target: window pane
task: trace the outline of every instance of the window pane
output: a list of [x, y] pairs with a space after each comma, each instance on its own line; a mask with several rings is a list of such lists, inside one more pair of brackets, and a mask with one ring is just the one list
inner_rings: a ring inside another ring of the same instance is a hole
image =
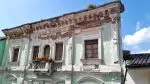
[[87, 54], [87, 58], [91, 58], [92, 56], [92, 54]]
[[89, 40], [85, 41], [85, 58], [98, 58], [98, 39], [94, 40]]
[[92, 45], [86, 45], [87, 50], [88, 49], [92, 49]]
[[98, 53], [98, 49], [93, 49], [93, 53], [97, 54]]
[[57, 43], [56, 46], [56, 50], [55, 55], [56, 53], [55, 57], [55, 60], [62, 60], [63, 47], [63, 43]]
[[93, 44], [93, 48], [98, 48], [98, 44]]
[[45, 57], [49, 57], [50, 51], [50, 46], [48, 45], [46, 45], [44, 49], [44, 55]]
[[12, 62], [17, 62], [19, 53], [19, 48], [15, 48], [14, 50]]
[[88, 50], [85, 52], [89, 53], [92, 53], [92, 50]]
[[39, 50], [39, 46], [34, 46], [33, 49], [33, 60], [35, 60], [38, 56]]

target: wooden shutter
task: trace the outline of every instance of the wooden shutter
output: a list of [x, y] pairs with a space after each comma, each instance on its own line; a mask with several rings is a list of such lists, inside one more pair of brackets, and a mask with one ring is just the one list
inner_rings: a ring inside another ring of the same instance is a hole
[[63, 43], [57, 43], [56, 46], [55, 59], [56, 60], [62, 60], [63, 47]]
[[49, 57], [50, 51], [50, 46], [48, 45], [46, 45], [44, 49], [44, 55], [45, 57]]
[[39, 46], [34, 46], [33, 49], [33, 60], [34, 60], [38, 57], [39, 51]]
[[86, 40], [85, 43], [85, 57], [86, 59], [91, 58], [98, 58], [98, 40], [97, 39], [95, 40]]

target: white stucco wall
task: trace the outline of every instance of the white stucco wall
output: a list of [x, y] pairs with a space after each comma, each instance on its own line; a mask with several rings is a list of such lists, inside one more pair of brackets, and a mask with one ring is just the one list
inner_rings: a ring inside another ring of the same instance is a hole
[[[85, 54], [84, 47], [84, 42], [85, 40], [98, 39], [98, 58], [104, 60], [104, 64], [107, 65], [114, 65], [114, 61], [118, 61], [118, 56], [117, 45], [118, 47], [117, 40], [117, 24], [113, 24], [109, 23], [110, 24], [105, 24], [102, 26], [91, 28], [87, 29], [86, 31], [82, 31], [83, 33], [74, 36], [76, 37], [72, 38], [74, 37], [68, 38], [70, 37], [63, 38], [59, 38], [55, 40], [50, 39], [42, 40], [38, 38], [38, 34], [39, 35], [47, 31], [46, 29], [34, 32], [31, 35], [31, 39], [29, 43], [29, 38], [15, 39], [11, 39], [9, 43], [10, 43], [8, 47], [9, 47], [9, 51], [6, 51], [8, 56], [10, 57], [10, 61], [11, 61], [13, 53], [13, 48], [18, 47], [20, 48], [19, 55], [19, 65], [21, 66], [25, 66], [26, 63], [24, 62], [28, 62], [28, 65], [32, 60], [32, 56], [33, 46], [40, 46], [39, 54], [39, 58], [41, 56], [43, 56], [43, 50], [45, 45], [50, 45], [50, 53], [49, 57], [54, 59], [55, 57], [55, 43], [62, 42], [63, 44], [63, 53], [62, 60], [65, 68], [70, 67], [71, 67], [71, 60], [72, 54], [70, 53], [75, 53], [73, 54], [74, 58], [74, 61], [75, 67], [79, 69], [82, 64], [80, 59], [84, 59]], [[74, 39], [74, 52], [72, 52], [72, 48], [71, 47], [73, 46], [72, 42], [73, 40], [71, 39]]]
[[29, 40], [25, 38], [21, 38], [23, 39], [13, 39], [9, 40], [9, 44], [10, 43], [8, 47], [9, 47], [8, 51], [6, 51], [6, 55], [9, 55], [6, 57], [9, 57], [9, 62], [13, 61], [12, 60], [13, 54], [13, 49], [17, 47], [19, 48], [19, 53], [18, 60], [19, 66], [24, 66], [25, 64], [25, 58], [27, 58], [28, 46], [28, 44]]
[[148, 69], [129, 69], [127, 75], [125, 84], [150, 84], [150, 70]]

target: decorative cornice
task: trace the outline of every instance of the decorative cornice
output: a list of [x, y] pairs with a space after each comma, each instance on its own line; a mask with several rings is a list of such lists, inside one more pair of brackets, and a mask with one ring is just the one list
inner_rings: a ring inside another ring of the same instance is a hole
[[[124, 8], [123, 5], [119, 2], [119, 5], [118, 2], [115, 2], [110, 4], [104, 5], [102, 8], [101, 6], [95, 9], [83, 11], [78, 11], [77, 13], [73, 13], [67, 14], [63, 16], [59, 16], [52, 19], [41, 21], [34, 23], [26, 24], [22, 26], [20, 26], [16, 28], [1, 30], [5, 33], [6, 37], [10, 36], [9, 37], [14, 39], [16, 38], [29, 37], [27, 36], [35, 31], [38, 31], [44, 29], [49, 29], [50, 31], [48, 35], [48, 36], [40, 36], [37, 38], [46, 39], [50, 38], [55, 39], [59, 37], [63, 38], [64, 37], [71, 36], [72, 30], [73, 28], [73, 30], [77, 28], [84, 29], [93, 27], [100, 26], [106, 23], [110, 23], [114, 24], [118, 22], [120, 18], [119, 16], [115, 17], [112, 17], [113, 14], [121, 14], [119, 13], [123, 11], [122, 10], [121, 8]], [[67, 29], [64, 34], [65, 27]], [[52, 31], [54, 30], [58, 29], [57, 30], [59, 31]], [[121, 7], [120, 8], [120, 3], [121, 5]]]

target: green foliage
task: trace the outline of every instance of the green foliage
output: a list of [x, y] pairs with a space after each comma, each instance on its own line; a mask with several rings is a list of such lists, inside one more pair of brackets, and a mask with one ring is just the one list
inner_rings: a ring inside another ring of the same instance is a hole
[[97, 6], [94, 4], [89, 4], [87, 7], [87, 9], [95, 9]]

